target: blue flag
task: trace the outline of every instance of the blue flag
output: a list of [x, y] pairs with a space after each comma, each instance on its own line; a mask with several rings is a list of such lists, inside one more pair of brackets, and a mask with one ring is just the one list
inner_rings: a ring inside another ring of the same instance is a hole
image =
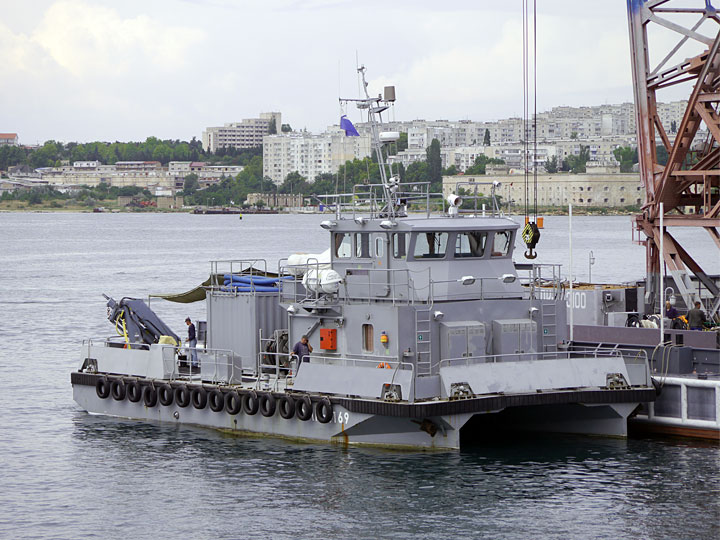
[[346, 136], [359, 136], [358, 132], [350, 120], [345, 116], [347, 115], [342, 115], [340, 121], [340, 126], [345, 132]]

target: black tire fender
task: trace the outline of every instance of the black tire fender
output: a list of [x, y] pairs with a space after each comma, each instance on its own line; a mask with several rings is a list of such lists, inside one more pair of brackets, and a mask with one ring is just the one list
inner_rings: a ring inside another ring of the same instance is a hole
[[259, 408], [259, 400], [256, 391], [251, 391], [246, 393], [242, 397], [242, 404], [243, 410], [246, 414], [251, 415], [256, 414]]
[[127, 398], [130, 402], [135, 403], [139, 402], [142, 398], [142, 387], [139, 381], [135, 380], [130, 380], [126, 385], [126, 392]]
[[111, 395], [114, 400], [119, 401], [123, 401], [126, 396], [126, 387], [124, 381], [121, 379], [114, 379], [110, 385]]
[[295, 401], [293, 397], [289, 395], [282, 395], [278, 400], [278, 407], [280, 416], [285, 419], [290, 419], [294, 417], [296, 410], [296, 406]]
[[225, 406], [224, 396], [221, 390], [216, 388], [209, 392], [208, 397], [208, 401], [210, 409], [214, 412], [221, 412], [224, 410]]
[[259, 396], [259, 407], [261, 414], [265, 417], [271, 417], [275, 414], [277, 403], [276, 398], [270, 393], [264, 393]]
[[172, 406], [174, 399], [174, 392], [172, 388], [169, 384], [166, 383], [159, 386], [158, 390], [158, 398], [161, 405], [166, 406]]
[[302, 396], [296, 403], [296, 416], [302, 421], [306, 421], [311, 419], [313, 410], [311, 400], [309, 396]]
[[150, 408], [156, 406], [158, 399], [158, 395], [156, 389], [152, 386], [144, 386], [143, 393], [143, 401], [146, 407]]
[[193, 407], [200, 410], [205, 408], [208, 400], [207, 395], [207, 391], [201, 386], [197, 386], [192, 389], [191, 394], [191, 400]]
[[105, 399], [109, 397], [111, 390], [111, 385], [106, 377], [102, 377], [96, 380], [96, 395], [102, 399]]
[[184, 408], [190, 405], [191, 401], [191, 393], [186, 385], [183, 384], [176, 387], [174, 391], [174, 398], [176, 403], [179, 407]]
[[316, 403], [315, 408], [316, 417], [320, 423], [324, 424], [330, 422], [333, 417], [333, 409], [332, 404], [328, 397], [323, 397], [320, 401]]
[[231, 415], [236, 415], [240, 413], [242, 409], [242, 401], [239, 394], [234, 390], [225, 394], [224, 400], [225, 404], [226, 411]]

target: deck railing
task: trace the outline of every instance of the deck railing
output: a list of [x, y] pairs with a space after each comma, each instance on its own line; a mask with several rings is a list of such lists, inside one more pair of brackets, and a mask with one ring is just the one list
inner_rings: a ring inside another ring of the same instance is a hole
[[[169, 380], [205, 381], [215, 383], [224, 383], [241, 382], [243, 374], [243, 357], [228, 349], [218, 349], [157, 344], [150, 345], [140, 342], [126, 342], [123, 338], [114, 337], [90, 338], [83, 341], [83, 347], [88, 347], [88, 359], [90, 355], [90, 348], [96, 346], [118, 348], [139, 351], [146, 351], [149, 357], [154, 349], [160, 348], [163, 370], [167, 375]], [[191, 367], [191, 354], [194, 350], [197, 356], [197, 368]], [[140, 373], [121, 373], [116, 370], [112, 373], [137, 377]], [[181, 356], [185, 357], [184, 361]]]
[[650, 386], [650, 375], [648, 367], [648, 358], [646, 352], [632, 349], [623, 349], [615, 347], [588, 347], [586, 348], [576, 348], [572, 350], [547, 352], [531, 352], [489, 355], [444, 359], [439, 362], [441, 368], [455, 366], [469, 366], [478, 364], [529, 361], [537, 361], [561, 359], [585, 359], [589, 360], [609, 357], [622, 358], [626, 365], [642, 369], [632, 369], [632, 376], [643, 378], [639, 381], [644, 386]]

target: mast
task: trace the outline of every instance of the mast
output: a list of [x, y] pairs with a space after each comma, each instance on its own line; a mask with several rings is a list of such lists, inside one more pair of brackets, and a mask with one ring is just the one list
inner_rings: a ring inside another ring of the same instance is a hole
[[370, 97], [368, 90], [368, 85], [365, 74], [367, 69], [362, 65], [356, 69], [361, 78], [363, 91], [366, 97], [357, 99], [341, 98], [340, 103], [354, 102], [358, 109], [367, 111], [372, 141], [378, 164], [383, 192], [383, 197], [385, 205], [381, 213], [386, 214], [392, 221], [396, 216], [397, 201], [395, 195], [398, 188], [399, 178], [393, 175], [392, 171], [385, 162], [382, 150], [384, 144], [380, 137], [380, 126], [382, 122], [381, 114], [389, 108], [395, 100], [394, 87], [384, 87], [385, 96]]

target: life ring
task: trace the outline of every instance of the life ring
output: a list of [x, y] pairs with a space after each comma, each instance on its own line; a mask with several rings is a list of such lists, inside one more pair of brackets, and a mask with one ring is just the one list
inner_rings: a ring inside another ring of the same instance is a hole
[[159, 386], [158, 391], [158, 396], [160, 404], [164, 406], [172, 406], [174, 399], [174, 392], [172, 388], [169, 384], [166, 383]]
[[259, 402], [257, 394], [254, 390], [246, 393], [242, 397], [242, 407], [244, 412], [249, 415], [253, 415], [256, 414], [259, 408]]
[[291, 419], [295, 415], [296, 409], [295, 401], [292, 396], [288, 395], [282, 395], [278, 400], [278, 407], [280, 416], [285, 419]]
[[261, 413], [264, 417], [271, 417], [275, 414], [276, 408], [276, 400], [274, 396], [270, 393], [264, 393], [259, 396], [259, 409]]
[[225, 407], [224, 397], [222, 391], [216, 388], [208, 393], [208, 400], [210, 409], [214, 412], [222, 412]]
[[207, 404], [207, 391], [201, 386], [197, 386], [192, 389], [191, 394], [191, 400], [193, 407], [200, 410], [205, 408]]
[[111, 394], [112, 398], [117, 401], [123, 401], [126, 396], [126, 389], [124, 381], [121, 379], [116, 379], [110, 384]]
[[316, 416], [319, 422], [324, 424], [330, 422], [333, 417], [333, 409], [332, 404], [328, 397], [323, 397], [321, 401], [317, 402], [315, 408]]
[[146, 407], [150, 408], [155, 406], [157, 403], [158, 397], [156, 389], [152, 386], [145, 386], [143, 390], [143, 401]]
[[109, 397], [111, 389], [110, 383], [106, 377], [100, 377], [96, 382], [96, 393], [101, 399], [105, 399]]
[[389, 363], [385, 362], [380, 362], [377, 366], [377, 368], [384, 369], [392, 369], [392, 367]]
[[242, 401], [238, 393], [234, 390], [225, 394], [224, 400], [225, 404], [226, 411], [231, 415], [235, 415], [239, 414], [242, 408]]
[[296, 414], [301, 421], [305, 421], [309, 420], [312, 416], [312, 403], [309, 396], [304, 396], [297, 401]]
[[184, 408], [190, 405], [191, 401], [191, 393], [186, 385], [180, 385], [175, 388], [174, 394], [174, 398], [176, 403], [179, 407]]
[[131, 402], [135, 403], [139, 402], [142, 398], [142, 387], [139, 381], [135, 380], [130, 380], [126, 385], [126, 391], [127, 399]]

